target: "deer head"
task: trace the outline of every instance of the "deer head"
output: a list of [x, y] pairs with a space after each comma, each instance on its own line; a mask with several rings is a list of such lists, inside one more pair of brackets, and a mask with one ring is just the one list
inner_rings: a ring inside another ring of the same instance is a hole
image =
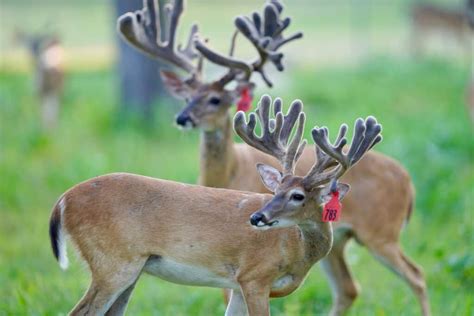
[[48, 48], [54, 45], [58, 45], [60, 41], [58, 35], [54, 33], [46, 31], [39, 33], [28, 33], [18, 30], [14, 31], [14, 38], [16, 42], [20, 43], [26, 47], [33, 58], [34, 58], [35, 62], [38, 62], [42, 53]]
[[[128, 43], [152, 57], [163, 60], [172, 64], [188, 74], [188, 78], [183, 78], [171, 71], [162, 71], [161, 75], [165, 85], [171, 94], [177, 98], [185, 100], [187, 106], [177, 115], [176, 122], [180, 127], [201, 127], [211, 129], [226, 115], [228, 110], [239, 98], [244, 93], [251, 93], [254, 88], [254, 84], [250, 80], [253, 73], [259, 73], [268, 86], [273, 86], [263, 68], [269, 60], [281, 72], [284, 68], [282, 62], [283, 54], [278, 51], [282, 46], [291, 41], [302, 37], [302, 33], [297, 33], [287, 38], [283, 37], [283, 32], [290, 24], [290, 18], [281, 19], [283, 7], [279, 0], [270, 0], [264, 5], [263, 15], [255, 12], [250, 16], [238, 16], [234, 22], [237, 29], [232, 37], [230, 50], [227, 56], [212, 50], [198, 34], [198, 25], [193, 25], [185, 48], [179, 46], [175, 49], [175, 39], [178, 22], [184, 8], [183, 0], [177, 0], [166, 6], [164, 14], [160, 13], [156, 1], [152, 0], [144, 0], [144, 6], [141, 10], [121, 16], [118, 21], [118, 31]], [[233, 56], [238, 34], [243, 35], [255, 48], [259, 56], [253, 61], [244, 61]], [[209, 82], [203, 80], [202, 72], [204, 59], [217, 65], [227, 68], [226, 73], [216, 80]], [[233, 87], [229, 89], [229, 83], [234, 83]], [[162, 20], [160, 16], [167, 17]]]
[[[264, 184], [270, 191], [274, 192], [274, 196], [264, 207], [253, 214], [250, 219], [251, 224], [259, 228], [282, 227], [304, 224], [314, 221], [315, 212], [321, 212], [321, 206], [328, 201], [331, 191], [338, 190], [340, 201], [349, 190], [349, 185], [336, 182], [340, 177], [352, 166], [360, 160], [364, 154], [376, 144], [382, 140], [381, 127], [373, 117], [369, 117], [365, 120], [361, 119], [356, 120], [352, 142], [345, 154], [342, 149], [348, 141], [345, 137], [347, 130], [347, 125], [341, 125], [335, 144], [330, 143], [326, 126], [321, 128], [315, 127], [312, 131], [312, 137], [316, 145], [316, 162], [305, 177], [295, 176], [295, 165], [303, 151], [307, 141], [302, 140], [305, 120], [305, 115], [302, 111], [303, 106], [300, 101], [294, 101], [286, 116], [282, 111], [282, 103], [280, 99], [276, 99], [273, 105], [274, 118], [270, 117], [271, 100], [270, 96], [263, 96], [255, 113], [251, 113], [247, 123], [243, 112], [238, 112], [234, 118], [234, 128], [237, 134], [249, 145], [278, 159], [282, 167], [282, 172], [272, 167], [262, 164], [256, 166]], [[260, 137], [255, 134], [257, 116], [261, 126], [262, 132]], [[297, 127], [292, 138], [290, 137], [297, 123]]]

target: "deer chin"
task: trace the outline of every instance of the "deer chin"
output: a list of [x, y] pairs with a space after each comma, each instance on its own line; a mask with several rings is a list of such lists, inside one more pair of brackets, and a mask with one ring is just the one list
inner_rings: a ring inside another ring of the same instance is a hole
[[277, 220], [273, 221], [266, 223], [262, 222], [264, 221], [259, 221], [257, 224], [257, 225], [252, 226], [256, 229], [261, 230], [267, 230], [273, 227], [277, 227], [279, 223], [279, 221]]
[[257, 229], [260, 230], [265, 230], [277, 228], [286, 228], [295, 226], [297, 223], [291, 220], [281, 218], [277, 220], [276, 220], [266, 223], [261, 222], [261, 221], [257, 223], [257, 226], [253, 226]]
[[180, 130], [185, 131], [189, 131], [194, 129], [198, 126], [193, 121], [189, 120], [187, 121], [186, 121], [185, 125], [176, 124], [176, 125]]

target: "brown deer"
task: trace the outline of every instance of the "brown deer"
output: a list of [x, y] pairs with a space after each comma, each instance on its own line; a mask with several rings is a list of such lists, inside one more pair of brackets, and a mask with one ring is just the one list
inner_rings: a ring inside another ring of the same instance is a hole
[[[280, 101], [274, 105], [274, 117], [271, 117], [271, 98], [264, 96], [256, 113], [262, 126], [262, 136], [255, 135], [256, 115], [252, 112], [247, 123], [241, 111], [234, 118], [236, 132], [251, 146], [272, 156], [280, 162], [282, 172], [268, 165], [258, 164], [258, 170], [264, 183], [274, 195], [204, 187], [122, 173], [100, 176], [76, 185], [61, 196], [53, 210], [50, 221], [50, 233], [53, 252], [63, 268], [67, 266], [65, 235], [69, 237], [89, 266], [92, 276], [90, 288], [73, 310], [71, 315], [120, 315], [124, 313], [130, 294], [141, 273], [145, 272], [174, 283], [189, 285], [229, 288], [233, 291], [225, 315], [269, 315], [269, 298], [286, 296], [297, 289], [312, 266], [330, 251], [333, 239], [331, 223], [322, 220], [322, 207], [334, 190], [341, 200], [350, 186], [335, 182], [372, 147], [381, 140], [381, 127], [374, 118], [358, 119], [355, 124], [353, 140], [346, 154], [342, 151], [347, 141], [345, 137], [347, 126], [342, 125], [334, 146], [329, 142], [327, 128], [314, 128], [312, 134], [318, 159], [306, 176], [302, 177], [294, 175], [294, 167], [307, 142], [302, 140], [305, 118], [300, 101], [295, 101], [286, 115], [282, 113]], [[298, 123], [293, 138], [289, 135]]]
[[51, 34], [28, 34], [21, 32], [17, 32], [16, 36], [18, 41], [24, 44], [28, 49], [34, 63], [35, 73], [35, 83], [36, 89], [41, 105], [41, 118], [43, 127], [47, 129], [54, 127], [57, 123], [58, 119], [60, 103], [60, 99], [63, 87], [64, 71], [63, 49], [58, 37]]
[[[270, 88], [272, 84], [263, 69], [269, 60], [278, 70], [283, 70], [282, 60], [283, 54], [277, 51], [284, 44], [303, 35], [298, 33], [285, 38], [282, 33], [290, 25], [290, 18], [281, 19], [283, 7], [279, 1], [270, 1], [265, 5], [263, 14], [253, 13], [251, 17], [241, 16], [235, 19], [236, 31], [232, 38], [229, 56], [212, 51], [199, 36], [197, 26], [193, 26], [186, 48], [175, 48], [175, 34], [180, 16], [183, 11], [183, 1], [177, 1], [167, 10], [169, 25], [156, 17], [160, 15], [153, 1], [145, 1], [143, 10], [126, 14], [118, 19], [118, 29], [128, 43], [152, 57], [167, 61], [190, 75], [184, 80], [172, 71], [162, 71], [162, 77], [170, 92], [178, 98], [186, 100], [187, 105], [177, 117], [176, 122], [181, 127], [201, 128], [200, 185], [265, 193], [269, 191], [259, 180], [259, 174], [252, 169], [258, 161], [277, 168], [278, 160], [248, 145], [234, 143], [230, 115], [231, 107], [241, 99], [242, 91], [253, 90], [254, 84], [249, 80], [252, 74], [258, 71]], [[414, 190], [408, 173], [394, 160], [379, 153], [371, 152], [343, 177], [344, 181], [351, 184], [354, 188], [344, 201], [344, 209], [341, 220], [335, 224], [335, 241], [332, 251], [322, 262], [332, 288], [334, 300], [331, 315], [341, 314], [349, 308], [358, 294], [358, 289], [344, 257], [344, 249], [349, 240], [354, 239], [368, 248], [374, 257], [390, 267], [410, 285], [420, 302], [425, 316], [430, 314], [426, 286], [422, 271], [402, 251], [399, 244], [400, 231], [410, 216], [414, 201]], [[237, 34], [242, 35], [254, 45], [259, 56], [250, 63], [233, 57]], [[202, 67], [204, 58], [211, 62], [228, 68], [227, 72], [217, 80], [207, 83], [203, 82]], [[296, 166], [296, 175], [305, 175], [314, 163], [313, 149], [307, 148]], [[168, 30], [163, 39], [159, 36], [161, 28]], [[385, 172], [373, 172], [374, 168]], [[197, 63], [192, 62], [196, 57]]]
[[411, 42], [412, 48], [415, 54], [420, 54], [428, 36], [434, 34], [445, 35], [450, 36], [446, 38], [453, 38], [471, 54], [472, 28], [474, 24], [474, 4], [473, 0], [467, 0], [464, 8], [446, 7], [434, 4], [422, 3], [415, 4], [411, 10]]

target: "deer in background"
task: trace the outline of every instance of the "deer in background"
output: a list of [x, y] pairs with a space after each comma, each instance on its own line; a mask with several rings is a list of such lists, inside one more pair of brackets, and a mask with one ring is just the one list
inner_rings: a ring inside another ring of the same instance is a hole
[[[467, 98], [466, 96], [467, 101], [466, 103], [468, 107], [469, 115], [470, 113], [471, 122], [474, 123], [474, 71], [473, 64], [471, 59], [471, 73], [470, 80], [468, 80], [468, 84], [466, 90]], [[471, 30], [474, 29], [474, 0], [468, 0], [467, 3], [467, 12], [468, 22], [471, 29]], [[471, 47], [473, 53], [474, 49], [473, 42], [471, 42]]]
[[467, 0], [464, 8], [446, 7], [434, 4], [424, 3], [418, 3], [413, 6], [411, 10], [411, 43], [413, 51], [417, 54], [421, 53], [424, 44], [429, 35], [434, 34], [439, 34], [448, 35], [448, 38], [455, 38], [462, 47], [465, 47], [471, 57], [471, 53], [472, 30], [474, 23], [474, 0]]
[[[290, 24], [290, 18], [281, 18], [283, 7], [279, 1], [273, 0], [266, 3], [262, 14], [255, 12], [250, 17], [240, 16], [235, 19], [236, 28], [228, 55], [213, 51], [198, 34], [198, 27], [193, 25], [186, 47], [176, 46], [175, 36], [180, 16], [184, 10], [182, 1], [176, 0], [173, 6], [168, 6], [166, 13], [168, 18], [162, 21], [154, 1], [145, 1], [143, 10], [125, 14], [118, 21], [118, 30], [128, 43], [150, 56], [168, 62], [189, 75], [184, 79], [170, 71], [162, 71], [162, 77], [169, 91], [177, 98], [184, 99], [187, 105], [176, 118], [176, 122], [180, 127], [201, 128], [200, 171], [199, 185], [265, 193], [269, 191], [259, 180], [259, 175], [253, 168], [259, 162], [278, 168], [278, 162], [274, 157], [245, 144], [234, 143], [230, 113], [234, 104], [239, 103], [239, 108], [246, 109], [245, 97], [254, 87], [250, 77], [258, 72], [269, 87], [273, 85], [264, 71], [264, 65], [271, 63], [279, 70], [283, 70], [282, 53], [277, 50], [284, 44], [301, 37], [301, 32], [284, 38], [283, 32]], [[430, 314], [425, 280], [421, 269], [404, 254], [399, 245], [400, 231], [411, 215], [414, 201], [414, 189], [408, 173], [398, 162], [379, 153], [370, 152], [352, 169], [343, 177], [343, 181], [352, 185], [353, 189], [344, 202], [344, 210], [340, 221], [335, 224], [335, 241], [331, 252], [322, 262], [333, 291], [332, 315], [340, 315], [348, 309], [358, 295], [358, 288], [344, 257], [344, 249], [349, 240], [354, 239], [366, 247], [379, 260], [390, 267], [408, 283], [418, 298], [424, 315]], [[237, 35], [241, 35], [252, 43], [258, 53], [257, 58], [249, 62], [233, 57]], [[202, 71], [204, 59], [227, 68], [223, 76], [211, 82], [204, 82]], [[297, 175], [305, 175], [314, 163], [314, 149], [308, 148], [302, 153], [295, 171]], [[161, 39], [161, 29], [167, 30]]]
[[381, 140], [381, 127], [374, 118], [358, 119], [355, 124], [353, 140], [347, 153], [342, 152], [346, 139], [347, 126], [342, 125], [334, 145], [329, 142], [328, 129], [315, 127], [312, 132], [318, 159], [305, 177], [294, 175], [294, 167], [306, 144], [302, 139], [305, 120], [301, 102], [295, 100], [286, 116], [282, 111], [280, 101], [276, 103], [271, 117], [271, 97], [264, 96], [256, 112], [263, 131], [261, 136], [255, 135], [256, 115], [251, 113], [248, 124], [242, 111], [237, 114], [234, 121], [236, 131], [249, 145], [274, 157], [281, 164], [280, 171], [268, 165], [259, 164], [258, 169], [263, 182], [273, 194], [262, 194], [192, 185], [122, 173], [100, 176], [76, 185], [62, 195], [53, 209], [50, 221], [50, 233], [53, 252], [63, 268], [67, 266], [65, 235], [69, 237], [89, 266], [92, 276], [90, 288], [73, 310], [72, 315], [123, 315], [129, 298], [141, 273], [145, 272], [177, 284], [226, 288], [233, 290], [225, 315], [269, 315], [269, 298], [286, 296], [297, 289], [314, 263], [326, 255], [332, 247], [333, 235], [331, 223], [322, 221], [322, 207], [334, 189], [341, 200], [350, 187], [346, 184], [336, 184], [337, 180], [373, 146]]
[[18, 32], [16, 35], [17, 39], [27, 47], [34, 63], [35, 73], [35, 85], [41, 106], [41, 117], [43, 127], [47, 129], [54, 127], [57, 123], [58, 119], [60, 103], [60, 99], [63, 87], [64, 74], [63, 55], [63, 49], [58, 37], [50, 34], [37, 34], [35, 35]]

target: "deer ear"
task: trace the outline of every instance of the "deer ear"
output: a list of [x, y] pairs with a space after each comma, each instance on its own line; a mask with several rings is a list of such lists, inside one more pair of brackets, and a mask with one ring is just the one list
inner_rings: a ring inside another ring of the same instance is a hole
[[272, 192], [275, 192], [277, 188], [280, 184], [282, 179], [282, 175], [281, 172], [274, 168], [268, 165], [267, 165], [259, 163], [257, 165], [257, 169], [266, 188]]
[[185, 98], [189, 96], [190, 92], [190, 87], [182, 80], [179, 77], [176, 73], [170, 71], [162, 70], [161, 69], [160, 74], [162, 79], [167, 90], [174, 96], [178, 98]]
[[[320, 199], [321, 197], [321, 203], [325, 204], [326, 203], [330, 200], [332, 196], [331, 191], [331, 184], [329, 184], [324, 187], [321, 192]], [[349, 191], [350, 189], [350, 185], [345, 183], [339, 183], [338, 181], [337, 186], [337, 190], [339, 194], [339, 201], [342, 201], [345, 196]]]

